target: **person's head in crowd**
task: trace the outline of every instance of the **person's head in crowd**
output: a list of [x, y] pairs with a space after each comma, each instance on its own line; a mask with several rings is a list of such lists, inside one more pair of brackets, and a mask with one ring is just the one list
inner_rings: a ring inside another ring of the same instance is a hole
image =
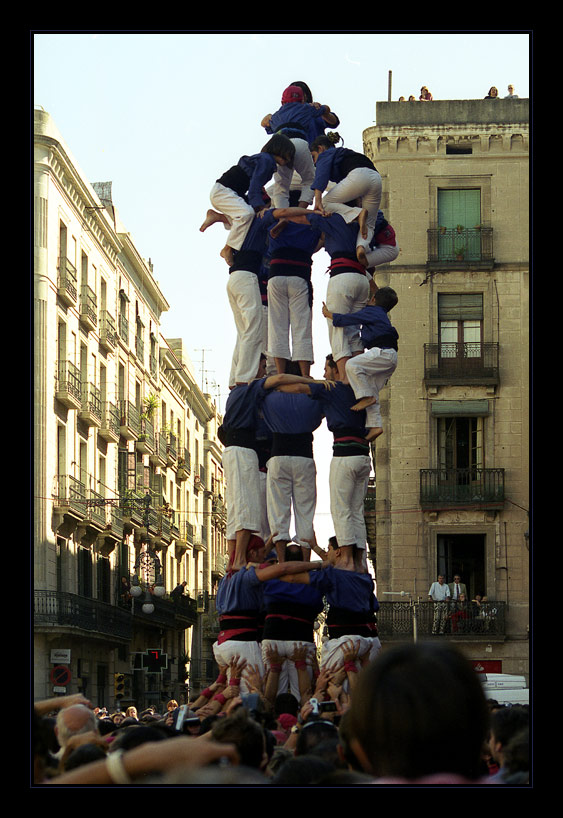
[[274, 712], [277, 717], [283, 714], [289, 714], [296, 717], [298, 716], [300, 707], [299, 702], [293, 694], [289, 693], [279, 693], [274, 700]]
[[411, 643], [387, 648], [360, 673], [348, 713], [346, 728], [350, 748], [364, 771], [378, 778], [397, 778], [411, 780], [438, 774], [458, 776], [468, 780], [478, 779], [483, 773], [481, 750], [488, 731], [489, 712], [481, 683], [471, 664], [461, 652], [451, 645]]
[[293, 751], [281, 745], [276, 745], [273, 752], [266, 769], [265, 773], [268, 778], [273, 778], [277, 773], [286, 761], [294, 757]]
[[111, 744], [111, 752], [121, 749], [126, 751], [145, 743], [148, 742], [164, 740], [174, 734], [165, 728], [155, 725], [143, 725], [137, 723], [127, 727], [121, 726], [114, 740]]
[[509, 707], [504, 707], [494, 711], [491, 715], [490, 722], [489, 745], [492, 757], [498, 763], [501, 768], [505, 765], [505, 751], [514, 736], [529, 726], [529, 712], [527, 708], [516, 705]]
[[242, 765], [263, 771], [268, 763], [265, 738], [263, 729], [249, 714], [245, 707], [239, 707], [233, 714], [215, 721], [211, 729], [211, 740], [235, 745]]
[[105, 736], [115, 731], [116, 727], [114, 723], [111, 718], [103, 718], [99, 719], [98, 726], [98, 730], [101, 736]]
[[138, 715], [137, 708], [134, 706], [129, 706], [126, 710], [126, 717], [131, 718], [138, 719]]
[[76, 704], [59, 710], [57, 716], [55, 730], [58, 742], [61, 748], [65, 747], [68, 740], [71, 736], [91, 732], [98, 732], [99, 722], [93, 710], [82, 704]]
[[314, 785], [321, 778], [334, 771], [334, 766], [329, 762], [324, 759], [309, 755], [304, 756], [296, 756], [285, 761], [271, 780], [271, 785], [281, 787], [298, 787], [310, 785]]
[[504, 780], [506, 784], [520, 784], [529, 782], [530, 765], [529, 750], [529, 727], [527, 726], [515, 734], [509, 741], [503, 752], [505, 773]]
[[70, 753], [64, 763], [64, 768], [65, 772], [72, 770], [103, 758], [107, 755], [105, 750], [97, 744], [85, 744], [78, 747]]
[[172, 700], [169, 700], [166, 707], [167, 707], [167, 711], [169, 712], [178, 708], [178, 702], [174, 699], [170, 699]]
[[309, 755], [317, 745], [327, 741], [338, 739], [338, 728], [329, 720], [308, 720], [300, 729], [295, 748], [295, 756]]

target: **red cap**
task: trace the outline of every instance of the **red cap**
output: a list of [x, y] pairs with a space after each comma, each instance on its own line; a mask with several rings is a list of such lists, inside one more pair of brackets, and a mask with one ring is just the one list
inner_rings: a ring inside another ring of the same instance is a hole
[[294, 102], [304, 102], [304, 92], [299, 86], [291, 85], [285, 89], [282, 95], [282, 105], [287, 103]]

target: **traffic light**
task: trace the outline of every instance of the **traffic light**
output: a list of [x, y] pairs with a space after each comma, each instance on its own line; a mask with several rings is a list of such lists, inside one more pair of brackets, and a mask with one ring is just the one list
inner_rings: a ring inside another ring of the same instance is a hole
[[125, 675], [122, 673], [114, 673], [114, 692], [116, 700], [120, 700], [124, 696], [125, 684]]

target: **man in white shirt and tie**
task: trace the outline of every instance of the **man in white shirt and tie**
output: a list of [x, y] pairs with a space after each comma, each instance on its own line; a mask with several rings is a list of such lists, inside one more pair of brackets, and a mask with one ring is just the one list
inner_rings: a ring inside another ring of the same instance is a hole
[[444, 633], [447, 619], [448, 605], [448, 601], [450, 597], [450, 591], [449, 586], [445, 583], [445, 579], [443, 575], [438, 575], [438, 580], [432, 583], [428, 593], [429, 599], [434, 601], [435, 605], [432, 632], [433, 634]]
[[454, 581], [448, 584], [450, 595], [451, 600], [458, 601], [461, 595], [464, 594], [467, 598], [467, 592], [466, 585], [461, 582], [461, 578], [459, 574], [454, 575]]

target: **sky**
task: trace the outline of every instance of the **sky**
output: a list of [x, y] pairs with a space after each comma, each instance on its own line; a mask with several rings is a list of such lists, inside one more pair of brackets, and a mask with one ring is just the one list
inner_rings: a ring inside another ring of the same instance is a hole
[[[269, 138], [260, 125], [263, 116], [280, 108], [282, 91], [295, 80], [307, 82], [316, 101], [329, 106], [340, 118], [339, 132], [346, 147], [362, 152], [362, 132], [375, 124], [376, 102], [387, 100], [391, 71], [391, 100], [418, 94], [425, 84], [435, 99], [482, 99], [494, 84], [502, 97], [511, 83], [519, 97], [529, 97], [532, 40], [529, 32], [285, 32], [36, 32], [32, 32], [32, 103], [48, 112], [88, 182], [112, 182], [112, 197], [120, 219], [142, 257], [153, 262], [153, 274], [171, 308], [161, 316], [161, 332], [167, 338], [182, 338], [200, 386], [214, 397], [220, 411], [224, 411], [235, 328], [226, 293], [228, 268], [219, 255], [227, 234], [219, 224], [202, 233], [198, 230], [210, 205], [209, 194], [214, 181], [243, 155], [259, 152]], [[315, 529], [321, 546], [332, 533], [327, 490], [331, 441], [324, 425], [315, 436], [318, 499]], [[326, 289], [327, 255], [321, 250], [313, 266], [315, 363], [310, 374], [321, 378], [325, 355], [330, 351], [325, 320], [320, 312]]]

